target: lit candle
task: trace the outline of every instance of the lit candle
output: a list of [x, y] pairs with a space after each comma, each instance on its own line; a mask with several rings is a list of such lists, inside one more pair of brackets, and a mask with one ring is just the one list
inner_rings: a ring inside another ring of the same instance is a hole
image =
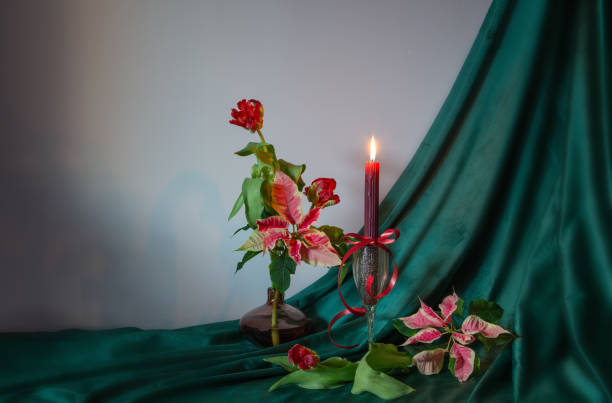
[[[375, 161], [376, 153], [376, 146], [373, 135], [370, 144], [370, 160], [365, 163], [365, 197], [364, 220], [364, 235], [375, 240], [378, 236], [378, 212], [379, 190], [379, 162]], [[370, 246], [366, 246], [363, 250], [363, 263], [365, 276], [361, 277], [365, 280], [371, 275], [373, 278], [373, 289], [375, 294], [378, 293], [378, 251], [376, 247]], [[362, 295], [362, 301], [367, 306], [375, 306], [377, 301], [365, 292]]]
[[370, 160], [365, 163], [365, 194], [364, 225], [364, 234], [366, 237], [375, 238], [378, 236], [378, 213], [379, 191], [379, 162], [375, 161], [376, 153], [376, 145], [373, 135], [370, 144]]

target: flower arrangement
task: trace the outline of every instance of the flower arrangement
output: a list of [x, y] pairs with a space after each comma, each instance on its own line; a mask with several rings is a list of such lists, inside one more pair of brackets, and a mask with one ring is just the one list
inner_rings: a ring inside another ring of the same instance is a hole
[[283, 367], [289, 374], [283, 377], [270, 387], [269, 392], [282, 386], [291, 384], [310, 389], [329, 389], [353, 382], [351, 393], [357, 394], [369, 392], [383, 399], [393, 399], [412, 393], [415, 389], [398, 379], [407, 373], [411, 367], [416, 367], [419, 373], [426, 375], [433, 375], [441, 372], [447, 352], [449, 369], [459, 382], [465, 382], [479, 373], [480, 360], [475, 351], [467, 346], [479, 339], [488, 350], [495, 346], [503, 346], [516, 337], [496, 323], [503, 314], [503, 309], [495, 303], [480, 299], [472, 301], [469, 306], [467, 315], [462, 321], [464, 301], [454, 292], [442, 300], [437, 313], [420, 299], [421, 307], [415, 314], [392, 320], [393, 326], [408, 339], [400, 347], [410, 350], [418, 343], [430, 344], [438, 343], [443, 336], [448, 335], [448, 340], [434, 347], [419, 351], [397, 351], [398, 347], [392, 344], [370, 343], [368, 352], [356, 363], [340, 357], [332, 357], [322, 361], [314, 351], [298, 344], [294, 345], [287, 355], [270, 357], [263, 360]]
[[[332, 267], [340, 264], [340, 258], [346, 250], [343, 229], [333, 226], [315, 226], [324, 208], [338, 204], [341, 200], [334, 192], [336, 185], [335, 180], [330, 178], [319, 178], [314, 180], [310, 186], [305, 186], [302, 176], [307, 165], [297, 165], [278, 158], [273, 145], [266, 142], [262, 133], [264, 109], [260, 101], [243, 99], [237, 103], [237, 108], [232, 109], [229, 123], [243, 128], [259, 136], [259, 142], [250, 142], [235, 154], [239, 156], [255, 156], [257, 162], [252, 166], [250, 176], [243, 180], [241, 192], [230, 213], [228, 220], [232, 219], [243, 207], [247, 224], [234, 233], [244, 230], [252, 230], [250, 238], [236, 250], [244, 252], [242, 259], [237, 265], [236, 272], [242, 269], [247, 262], [259, 254], [268, 254], [271, 260], [269, 270], [272, 287], [275, 291], [275, 303], [279, 298], [279, 293], [283, 293], [289, 288], [291, 275], [302, 262], [315, 266]], [[278, 334], [275, 335], [276, 320], [274, 303], [272, 318], [272, 345], [278, 344]], [[304, 214], [302, 210], [302, 195], [311, 203], [309, 210]]]

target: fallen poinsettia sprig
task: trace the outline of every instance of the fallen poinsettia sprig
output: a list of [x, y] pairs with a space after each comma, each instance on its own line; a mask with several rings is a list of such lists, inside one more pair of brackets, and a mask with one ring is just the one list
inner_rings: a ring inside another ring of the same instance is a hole
[[[391, 375], [408, 371], [410, 367], [416, 367], [421, 374], [430, 375], [441, 373], [447, 352], [449, 356], [448, 368], [461, 383], [478, 373], [480, 360], [475, 351], [468, 346], [478, 338], [487, 348], [505, 344], [517, 337], [497, 324], [503, 314], [503, 309], [495, 303], [480, 299], [472, 301], [468, 308], [468, 316], [462, 320], [464, 301], [453, 292], [442, 301], [437, 312], [420, 300], [421, 306], [417, 313], [407, 317], [394, 319], [392, 323], [408, 339], [401, 346], [411, 349], [419, 343], [439, 345], [434, 348], [420, 351], [413, 355], [405, 351], [399, 351], [394, 344], [370, 343], [368, 352], [356, 363], [340, 357], [333, 357], [320, 361], [318, 354], [310, 349], [298, 344], [294, 345], [286, 355], [265, 358], [264, 360], [281, 366], [290, 373], [279, 380], [270, 387], [268, 391], [273, 391], [282, 386], [292, 384], [309, 389], [331, 389], [353, 382], [351, 393], [356, 394], [370, 392], [383, 399], [393, 399], [412, 393], [415, 389]], [[444, 336], [448, 336], [448, 341], [442, 340]]]
[[407, 317], [395, 319], [393, 323], [397, 330], [409, 338], [401, 346], [407, 346], [419, 343], [432, 343], [447, 335], [449, 336], [446, 346], [429, 349], [419, 352], [412, 357], [413, 363], [422, 374], [427, 375], [437, 374], [442, 370], [446, 353], [450, 354], [448, 367], [451, 372], [460, 382], [464, 382], [477, 373], [480, 365], [480, 359], [474, 350], [468, 346], [478, 338], [488, 349], [494, 345], [504, 344], [517, 337], [497, 324], [503, 314], [503, 309], [495, 303], [486, 301], [481, 299], [472, 301], [469, 305], [468, 314], [459, 326], [459, 319], [463, 314], [463, 307], [464, 301], [454, 293], [445, 297], [439, 307], [439, 314], [419, 299], [421, 306], [417, 313]]
[[281, 366], [290, 373], [279, 380], [270, 387], [268, 391], [273, 391], [282, 386], [292, 384], [309, 389], [332, 389], [353, 382], [351, 394], [360, 394], [364, 392], [370, 392], [383, 399], [393, 399], [414, 392], [413, 388], [390, 375], [394, 371], [408, 368], [411, 364], [411, 358], [409, 353], [398, 351], [396, 345], [379, 343], [370, 343], [368, 352], [357, 362], [352, 362], [340, 357], [332, 357], [320, 362], [317, 353], [303, 346], [297, 344], [292, 347], [287, 355], [264, 358], [265, 361]]

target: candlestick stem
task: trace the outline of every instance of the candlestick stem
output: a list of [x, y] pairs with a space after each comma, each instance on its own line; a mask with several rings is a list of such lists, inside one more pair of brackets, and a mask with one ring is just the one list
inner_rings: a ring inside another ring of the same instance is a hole
[[375, 342], [374, 331], [374, 322], [377, 305], [370, 305], [366, 306], [366, 313], [368, 332], [368, 342], [371, 343]]

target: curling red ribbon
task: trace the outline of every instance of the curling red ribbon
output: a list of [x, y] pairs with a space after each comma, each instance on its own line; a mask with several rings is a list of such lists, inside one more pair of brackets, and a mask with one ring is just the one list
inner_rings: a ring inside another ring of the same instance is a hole
[[[343, 304], [346, 308], [333, 317], [328, 327], [328, 333], [330, 341], [336, 346], [340, 348], [350, 349], [358, 346], [358, 344], [347, 346], [337, 344], [333, 339], [331, 335], [331, 329], [335, 322], [344, 316], [352, 314], [359, 317], [365, 316], [365, 309], [361, 307], [352, 307], [347, 304], [341, 292], [340, 274], [344, 265], [350, 256], [356, 251], [366, 246], [373, 246], [382, 249], [392, 257], [391, 251], [385, 246], [394, 242], [400, 237], [400, 231], [393, 229], [388, 229], [375, 239], [352, 233], [346, 234], [344, 239], [347, 244], [353, 245], [344, 256], [338, 271], [338, 278], [337, 287], [340, 298]], [[379, 300], [386, 296], [391, 291], [397, 280], [398, 272], [397, 263], [393, 259], [394, 268], [392, 276], [385, 289], [377, 295], [373, 295], [372, 288], [375, 277], [370, 274], [366, 284], [366, 292], [373, 298]]]

